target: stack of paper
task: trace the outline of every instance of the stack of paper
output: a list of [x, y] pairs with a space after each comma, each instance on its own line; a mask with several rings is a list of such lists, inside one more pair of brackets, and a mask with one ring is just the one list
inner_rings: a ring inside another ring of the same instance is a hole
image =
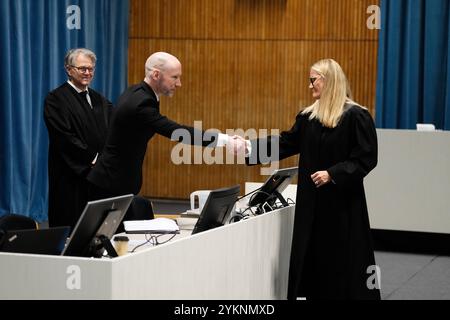
[[142, 220], [124, 221], [124, 226], [126, 233], [179, 233], [179, 228], [177, 224], [174, 220], [166, 218], [157, 218], [150, 220]]

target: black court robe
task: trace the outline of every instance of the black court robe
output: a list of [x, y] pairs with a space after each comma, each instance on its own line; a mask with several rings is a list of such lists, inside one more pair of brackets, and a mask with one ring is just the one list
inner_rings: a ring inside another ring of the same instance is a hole
[[66, 82], [56, 89], [50, 92], [45, 99], [44, 114], [45, 123], [47, 127], [49, 136], [48, 170], [49, 184], [49, 204], [48, 215], [50, 227], [66, 225], [74, 227], [88, 199], [88, 190], [86, 176], [91, 168], [91, 164], [97, 153], [101, 152], [106, 139], [107, 130], [112, 104], [104, 97], [94, 90], [89, 88], [89, 94], [93, 108], [83, 99], [71, 85]]
[[[380, 299], [379, 289], [373, 289], [373, 266], [375, 262], [364, 188], [362, 179], [377, 165], [377, 137], [373, 121], [368, 111], [358, 106], [345, 105], [344, 113], [337, 127], [332, 129], [324, 127], [318, 120], [308, 120], [309, 114], [298, 114], [295, 123], [289, 131], [282, 132], [279, 137], [272, 136], [267, 139], [252, 141], [251, 163], [262, 162], [257, 156], [258, 144], [272, 146], [279, 142], [279, 153], [275, 152], [271, 157], [278, 156], [283, 159], [296, 154], [300, 154], [298, 167], [299, 171], [289, 277], [288, 299], [303, 297], [310, 299]], [[316, 189], [311, 177], [312, 173], [326, 169], [334, 181]]]

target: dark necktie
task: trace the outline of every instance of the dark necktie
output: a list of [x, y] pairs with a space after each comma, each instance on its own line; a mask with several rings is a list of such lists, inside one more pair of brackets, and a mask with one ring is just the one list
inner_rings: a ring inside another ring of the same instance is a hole
[[79, 94], [84, 102], [86, 102], [89, 106], [89, 107], [93, 108], [92, 107], [89, 103], [88, 99], [87, 98], [87, 94], [88, 92], [87, 91], [83, 91], [79, 93]]

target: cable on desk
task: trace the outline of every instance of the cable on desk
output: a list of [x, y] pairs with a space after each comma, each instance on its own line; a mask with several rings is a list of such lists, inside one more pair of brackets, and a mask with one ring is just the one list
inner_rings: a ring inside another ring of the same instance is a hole
[[141, 244], [140, 244], [134, 248], [131, 252], [132, 253], [134, 253], [136, 249], [137, 249], [145, 245], [150, 243], [153, 247], [154, 246], [166, 243], [173, 239], [176, 235], [177, 234], [174, 234], [168, 239], [162, 242], [158, 242], [158, 238], [161, 236], [165, 235], [167, 234], [148, 234], [146, 233], [145, 235], [146, 241]]

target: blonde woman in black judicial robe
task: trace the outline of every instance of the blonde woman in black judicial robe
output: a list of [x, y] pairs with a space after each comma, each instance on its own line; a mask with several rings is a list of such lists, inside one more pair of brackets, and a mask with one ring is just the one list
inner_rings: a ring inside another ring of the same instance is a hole
[[44, 116], [49, 136], [48, 170], [49, 178], [49, 207], [48, 214], [50, 227], [66, 225], [74, 227], [88, 200], [88, 189], [86, 177], [93, 166], [105, 143], [108, 125], [112, 104], [99, 93], [88, 87], [94, 76], [96, 57], [92, 51], [82, 48], [69, 50], [65, 58], [65, 68], [68, 75], [68, 81], [49, 93], [45, 99]]
[[368, 110], [351, 100], [351, 93], [347, 79], [339, 64], [330, 58], [314, 63], [310, 71], [310, 88], [315, 102], [297, 115], [295, 123], [290, 130], [269, 138], [251, 141], [249, 164], [259, 163], [257, 145], [279, 143], [279, 160], [299, 153], [299, 172], [289, 278], [288, 300], [303, 297], [310, 299], [380, 299], [379, 287], [370, 285], [368, 280], [375, 265], [363, 179], [377, 165], [377, 138], [373, 120]]

